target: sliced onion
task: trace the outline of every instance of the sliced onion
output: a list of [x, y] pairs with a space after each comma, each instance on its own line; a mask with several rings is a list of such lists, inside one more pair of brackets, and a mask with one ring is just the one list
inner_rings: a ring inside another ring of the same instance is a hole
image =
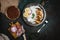
[[12, 32], [16, 32], [17, 30], [17, 28], [16, 27], [12, 27], [11, 30]]

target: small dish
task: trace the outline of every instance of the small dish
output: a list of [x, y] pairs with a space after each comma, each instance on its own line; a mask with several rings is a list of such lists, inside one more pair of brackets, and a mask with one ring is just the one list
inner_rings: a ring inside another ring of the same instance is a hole
[[10, 40], [7, 35], [0, 33], [0, 40]]
[[23, 27], [24, 26], [19, 23], [20, 22], [13, 23], [13, 22], [9, 24], [10, 26], [8, 29], [8, 30], [12, 35], [15, 39], [23, 34], [25, 31]]
[[5, 14], [8, 19], [13, 20], [17, 20], [15, 19], [19, 18], [20, 14], [20, 10], [16, 7], [14, 6], [11, 6], [7, 7]]

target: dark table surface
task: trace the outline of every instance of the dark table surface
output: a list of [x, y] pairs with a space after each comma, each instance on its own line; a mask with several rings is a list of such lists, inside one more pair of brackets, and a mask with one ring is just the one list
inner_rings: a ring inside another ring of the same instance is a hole
[[[40, 26], [36, 27], [30, 27], [26, 24], [25, 23], [22, 18], [22, 13], [21, 16], [16, 20], [14, 20], [14, 22], [18, 21], [22, 23], [24, 27], [25, 31], [26, 29], [26, 34], [27, 40], [56, 40], [60, 39], [59, 36], [60, 25], [58, 24], [60, 24], [59, 11], [59, 4], [58, 6], [56, 2], [58, 1], [52, 0], [48, 0], [47, 6], [46, 4], [44, 8], [46, 9], [47, 18], [46, 19], [48, 20], [48, 24], [46, 24], [46, 26], [39, 32], [41, 33], [38, 33], [34, 32], [40, 28]], [[11, 40], [15, 40], [12, 36], [8, 31], [9, 23], [12, 21], [8, 19], [7, 20], [6, 16], [0, 13], [0, 33], [2, 33], [8, 35], [8, 36], [10, 39]], [[21, 11], [21, 13], [23, 9], [27, 2], [27, 0], [22, 1], [20, 2], [18, 7], [19, 7]], [[17, 40], [23, 40], [23, 37], [22, 36], [16, 39]], [[30, 1], [27, 3], [31, 2], [33, 1]], [[40, 3], [39, 0], [38, 2]], [[24, 5], [23, 6], [23, 4], [24, 4]]]

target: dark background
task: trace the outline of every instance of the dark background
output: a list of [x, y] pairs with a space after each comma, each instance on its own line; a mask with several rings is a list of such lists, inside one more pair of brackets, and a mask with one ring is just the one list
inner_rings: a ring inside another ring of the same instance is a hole
[[[47, 19], [49, 23], [47, 24], [46, 25], [40, 32], [40, 33], [33, 32], [31, 29], [34, 29], [29, 27], [23, 22], [24, 21], [21, 19], [22, 17], [14, 21], [14, 22], [17, 21], [18, 21], [22, 23], [25, 27], [24, 27], [26, 31], [27, 40], [60, 40], [60, 9], [59, 0], [48, 0], [48, 4], [47, 2], [46, 5], [44, 7], [46, 10], [47, 14], [47, 18], [45, 19]], [[8, 35], [8, 36], [10, 39], [11, 40], [15, 40], [12, 36], [7, 30], [9, 26], [9, 22], [11, 22], [11, 20], [7, 19], [5, 15], [1, 14], [0, 15], [0, 33], [2, 33]], [[40, 4], [40, 0], [31, 0], [27, 2], [27, 0], [22, 0], [19, 4], [19, 6], [18, 6], [20, 9], [22, 11], [24, 7], [27, 3], [33, 2], [36, 1], [34, 2], [39, 2]], [[23, 37], [22, 36], [16, 39], [17, 40], [23, 40]], [[31, 33], [31, 31], [32, 31], [32, 32]], [[22, 21], [22, 22], [21, 22], [21, 21]]]

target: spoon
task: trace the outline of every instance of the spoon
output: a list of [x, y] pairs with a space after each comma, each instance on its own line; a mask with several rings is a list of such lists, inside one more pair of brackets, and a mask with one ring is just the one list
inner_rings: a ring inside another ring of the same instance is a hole
[[40, 29], [37, 30], [37, 33], [39, 33], [45, 26], [48, 22], [47, 19]]

